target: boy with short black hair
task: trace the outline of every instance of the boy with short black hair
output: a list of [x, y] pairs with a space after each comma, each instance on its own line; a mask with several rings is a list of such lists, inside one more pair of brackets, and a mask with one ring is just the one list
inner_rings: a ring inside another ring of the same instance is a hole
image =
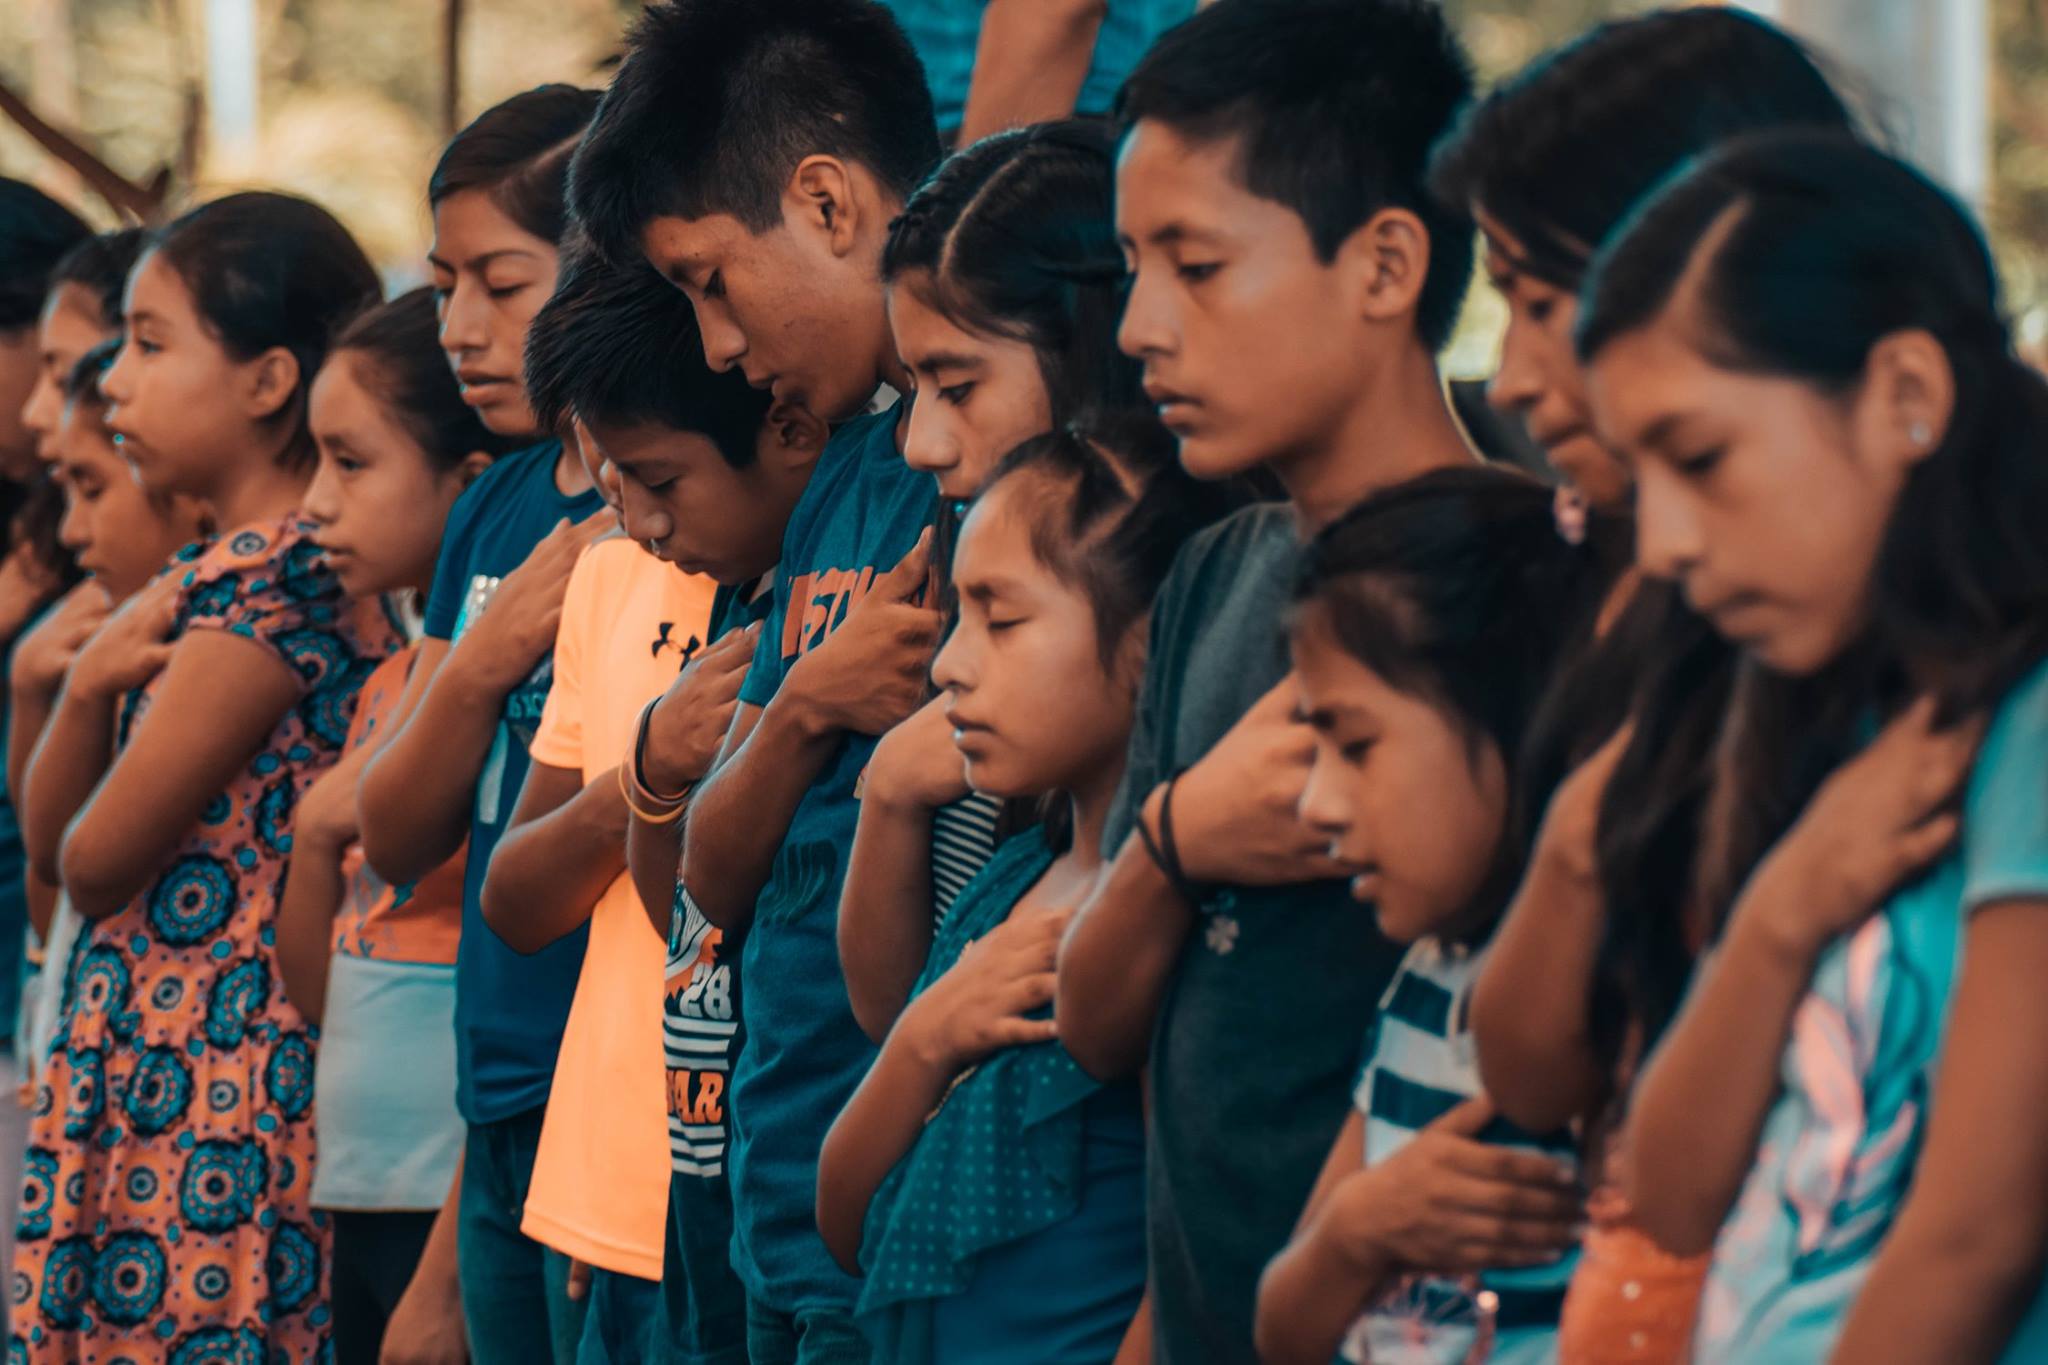
[[838, 961], [835, 913], [857, 813], [856, 782], [877, 737], [921, 702], [938, 616], [924, 603], [931, 484], [899, 458], [900, 409], [860, 416], [880, 384], [909, 388], [888, 331], [878, 264], [890, 221], [940, 152], [921, 67], [893, 19], [870, 0], [673, 0], [647, 11], [572, 171], [572, 205], [601, 247], [619, 256], [644, 255], [695, 307], [707, 360], [841, 425], [790, 517], [768, 615], [718, 767], [695, 790], [684, 840], [682, 882], [710, 925], [745, 938], [740, 1023], [747, 1037], [730, 1077], [733, 1264], [747, 1293], [748, 1345], [753, 1365], [866, 1360], [867, 1347], [850, 1316], [858, 1285], [832, 1262], [814, 1223], [815, 1161], [826, 1128], [871, 1062], [874, 1050], [853, 1019]]
[[[624, 866], [630, 793], [620, 777], [640, 710], [673, 686], [684, 708], [699, 713], [702, 742], [681, 760], [700, 776], [715, 754], [750, 652], [744, 637], [704, 649], [717, 585], [708, 576], [684, 572], [616, 534], [589, 546], [570, 573], [553, 654], [554, 682], [531, 745], [532, 764], [482, 891], [485, 921], [513, 948], [532, 953], [588, 925], [588, 945], [562, 1037], [522, 1218], [525, 1235], [593, 1268], [578, 1360], [623, 1365], [667, 1359], [666, 1343], [653, 1335], [668, 1238], [668, 1118], [658, 1025], [668, 894], [645, 908]], [[735, 442], [735, 458], [754, 458], [765, 401], [736, 378], [707, 370], [687, 318], [657, 307], [674, 295], [643, 264], [624, 269], [572, 248], [555, 291], [527, 331], [524, 362], [528, 396], [539, 419], [557, 429], [577, 424], [582, 457], [617, 510], [616, 486], [584, 433], [586, 420], [626, 424], [658, 411], [671, 423], [670, 441], [705, 447], [722, 462], [721, 440]]]
[[1191, 472], [1218, 479], [1265, 468], [1287, 489], [1288, 503], [1249, 508], [1188, 544], [1159, 596], [1126, 781], [1104, 841], [1116, 862], [1071, 927], [1060, 958], [1057, 1010], [1063, 1042], [1088, 1070], [1107, 1077], [1150, 1065], [1148, 1237], [1157, 1359], [1172, 1362], [1252, 1362], [1255, 1285], [1297, 1218], [1343, 1116], [1379, 995], [1400, 954], [1349, 895], [1320, 840], [1294, 816], [1313, 742], [1296, 715], [1281, 624], [1300, 539], [1379, 488], [1474, 458], [1450, 412], [1433, 357], [1453, 328], [1472, 263], [1472, 226], [1432, 202], [1422, 183], [1428, 149], [1471, 93], [1470, 69], [1437, 5], [1426, 0], [1222, 0], [1163, 37], [1125, 85], [1116, 216], [1134, 278], [1120, 342], [1145, 365], [1145, 383]]
[[[941, 156], [923, 69], [887, 10], [867, 0], [680, 0], [648, 7], [630, 36], [627, 54], [571, 167], [571, 208], [599, 248], [615, 258], [642, 255], [695, 302], [708, 358], [715, 369], [740, 368], [753, 383], [837, 422], [862, 410], [880, 381], [900, 381], [875, 268], [894, 213]], [[775, 321], [801, 317], [804, 326], [781, 335]]]
[[[745, 1365], [745, 1297], [728, 1261], [733, 1212], [725, 1168], [724, 1080], [742, 1043], [733, 1006], [738, 992], [736, 954], [677, 895], [678, 835], [689, 791], [721, 739], [755, 634], [746, 628], [766, 613], [765, 580], [780, 552], [783, 531], [828, 436], [824, 424], [799, 406], [778, 403], [737, 376], [707, 370], [689, 303], [638, 260], [608, 267], [577, 260], [564, 287], [583, 318], [580, 325], [558, 327], [544, 310], [529, 339], [528, 376], [536, 410], [577, 422], [587, 453], [603, 463], [637, 562], [709, 577], [719, 585], [702, 640], [676, 629], [650, 643], [728, 653], [727, 683], [708, 701], [687, 670], [676, 678], [646, 717], [646, 742], [638, 742], [637, 707], [618, 717], [637, 737], [611, 761], [638, 766], [608, 794], [646, 793], [624, 803], [631, 863], [640, 902], [667, 947], [662, 998], [634, 986], [613, 1027], [618, 1058], [632, 1060], [631, 1087], [654, 1075], [644, 1054], [661, 1049], [667, 1074], [659, 1133], [668, 1153], [667, 1200], [635, 1188], [635, 1214], [660, 1213], [660, 1301], [644, 1317], [651, 1359], [703, 1365]], [[573, 582], [564, 620], [578, 599]], [[637, 1141], [630, 1166], [643, 1166]]]

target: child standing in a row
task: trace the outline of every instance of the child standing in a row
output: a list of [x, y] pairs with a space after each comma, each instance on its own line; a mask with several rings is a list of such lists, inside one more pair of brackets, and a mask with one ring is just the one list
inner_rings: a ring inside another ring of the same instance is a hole
[[[200, 498], [223, 531], [115, 612], [78, 654], [28, 773], [27, 830], [88, 925], [66, 983], [70, 998], [36, 1107], [18, 1265], [36, 1294], [13, 1339], [28, 1360], [76, 1360], [126, 1353], [313, 1355], [324, 1337], [328, 1239], [324, 1218], [311, 1208], [313, 1061], [311, 1034], [277, 983], [275, 922], [294, 806], [308, 784], [339, 756], [361, 682], [399, 643], [377, 602], [353, 603], [322, 561], [296, 511], [313, 468], [305, 391], [341, 324], [377, 297], [377, 276], [343, 229], [321, 209], [283, 196], [245, 193], [203, 206], [163, 229], [137, 264], [128, 286], [121, 356], [102, 379], [111, 425], [145, 489]], [[221, 704], [220, 677], [237, 679], [233, 705]]]
[[[454, 1107], [453, 980], [464, 864], [458, 856], [412, 886], [390, 887], [362, 861], [355, 794], [364, 762], [388, 737], [420, 650], [415, 637], [365, 682], [343, 759], [310, 789], [294, 813], [293, 852], [277, 928], [281, 975], [286, 992], [321, 1030], [315, 1091], [319, 1154], [311, 1198], [334, 1222], [334, 1252], [330, 1291], [335, 1359], [374, 1365], [385, 1338], [423, 1345], [461, 1332], [460, 1315], [423, 1292], [398, 1312], [425, 1256], [437, 1261], [423, 1282], [440, 1283], [454, 1276], [453, 1227], [430, 1237], [459, 1164], [462, 1126]], [[426, 596], [449, 510], [467, 485], [509, 447], [464, 405], [438, 346], [432, 292], [421, 288], [370, 311], [345, 330], [312, 388], [309, 417], [321, 460], [302, 507], [336, 576], [353, 596], [408, 595], [407, 609]], [[415, 611], [400, 610], [409, 637], [418, 623]]]

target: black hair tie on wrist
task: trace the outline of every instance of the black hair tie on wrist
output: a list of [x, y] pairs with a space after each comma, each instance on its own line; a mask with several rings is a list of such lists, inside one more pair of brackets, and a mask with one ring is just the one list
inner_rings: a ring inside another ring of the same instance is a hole
[[1192, 908], [1199, 910], [1207, 899], [1209, 888], [1191, 881], [1186, 874], [1180, 860], [1172, 824], [1171, 805], [1175, 787], [1184, 774], [1184, 770], [1174, 773], [1163, 785], [1159, 815], [1159, 833], [1156, 839], [1146, 822], [1141, 808], [1135, 825], [1149, 856], [1178, 895]]

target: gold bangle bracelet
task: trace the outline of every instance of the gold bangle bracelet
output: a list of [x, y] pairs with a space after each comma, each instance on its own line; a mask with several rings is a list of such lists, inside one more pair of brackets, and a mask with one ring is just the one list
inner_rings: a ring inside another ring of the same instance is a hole
[[650, 812], [642, 808], [635, 800], [624, 764], [618, 768], [620, 792], [630, 814], [643, 823], [655, 826], [671, 824], [680, 818], [688, 808], [687, 795], [666, 812]]

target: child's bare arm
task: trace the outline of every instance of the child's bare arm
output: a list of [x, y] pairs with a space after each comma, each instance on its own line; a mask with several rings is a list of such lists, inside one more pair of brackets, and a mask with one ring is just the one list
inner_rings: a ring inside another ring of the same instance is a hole
[[864, 1031], [878, 1043], [887, 1035], [925, 964], [932, 942], [933, 908], [931, 874], [933, 815], [938, 808], [967, 794], [963, 763], [945, 717], [943, 697], [930, 702], [883, 738], [870, 762], [838, 917], [838, 948], [853, 1010]]
[[1589, 1034], [1589, 1005], [1605, 915], [1594, 853], [1600, 802], [1629, 736], [1623, 730], [1566, 780], [1553, 798], [1522, 883], [1494, 939], [1472, 997], [1472, 1022], [1484, 1085], [1504, 1113], [1529, 1132], [1550, 1132], [1597, 1107], [1610, 1086]]
[[775, 696], [762, 708], [741, 704], [717, 766], [696, 790], [684, 839], [683, 876], [708, 921], [724, 929], [746, 924], [799, 804], [846, 734], [882, 734], [914, 710], [923, 693], [926, 670], [939, 625], [936, 611], [913, 603], [927, 581], [929, 531], [893, 569], [876, 577], [868, 595], [853, 606], [838, 630], [790, 665]]
[[1476, 1136], [1497, 1114], [1490, 1100], [1480, 1097], [1457, 1104], [1376, 1165], [1364, 1166], [1363, 1117], [1354, 1110], [1341, 1131], [1296, 1234], [1262, 1276], [1255, 1327], [1261, 1358], [1276, 1365], [1322, 1365], [1334, 1357], [1350, 1324], [1402, 1271], [1453, 1274], [1549, 1263], [1575, 1243], [1582, 1210], [1574, 1173], [1546, 1157], [1481, 1143]]
[[1832, 1358], [1840, 1363], [1996, 1360], [2039, 1289], [2048, 1255], [2048, 991], [2048, 899], [1997, 902], [1973, 913], [1925, 1142], [1906, 1201], [1855, 1304]]
[[[193, 630], [175, 644], [150, 702], [126, 745], [70, 825], [59, 857], [62, 881], [81, 917], [92, 921], [114, 914], [146, 887], [216, 794], [225, 789], [261, 748], [302, 692], [302, 681], [282, 658], [263, 645], [223, 630]], [[222, 705], [222, 678], [234, 678], [234, 704]], [[86, 719], [87, 725], [98, 725], [104, 713]], [[52, 732], [64, 723], [64, 704]]]
[[606, 769], [586, 785], [576, 771], [536, 761], [530, 765], [514, 814], [493, 853], [480, 901], [485, 921], [510, 946], [520, 952], [537, 952], [587, 922], [596, 904], [624, 866], [627, 810], [614, 769]]
[[276, 930], [278, 965], [286, 995], [311, 1024], [322, 1022], [335, 916], [347, 892], [342, 862], [356, 837], [354, 788], [371, 750], [360, 748], [348, 754], [309, 788], [294, 810], [292, 853], [280, 899]]
[[1793, 1020], [1823, 949], [1877, 911], [1898, 885], [1949, 847], [1958, 825], [1950, 800], [1969, 767], [1982, 727], [1935, 731], [1933, 705], [1922, 702], [1899, 715], [1873, 743], [1829, 778], [1788, 833], [1762, 862], [1738, 898], [1720, 948], [1707, 960], [1683, 1010], [1648, 1065], [1632, 1099], [1627, 1193], [1638, 1222], [1666, 1250], [1685, 1256], [1708, 1250], [1754, 1159], [1757, 1137], [1778, 1088], [1779, 1064]]

